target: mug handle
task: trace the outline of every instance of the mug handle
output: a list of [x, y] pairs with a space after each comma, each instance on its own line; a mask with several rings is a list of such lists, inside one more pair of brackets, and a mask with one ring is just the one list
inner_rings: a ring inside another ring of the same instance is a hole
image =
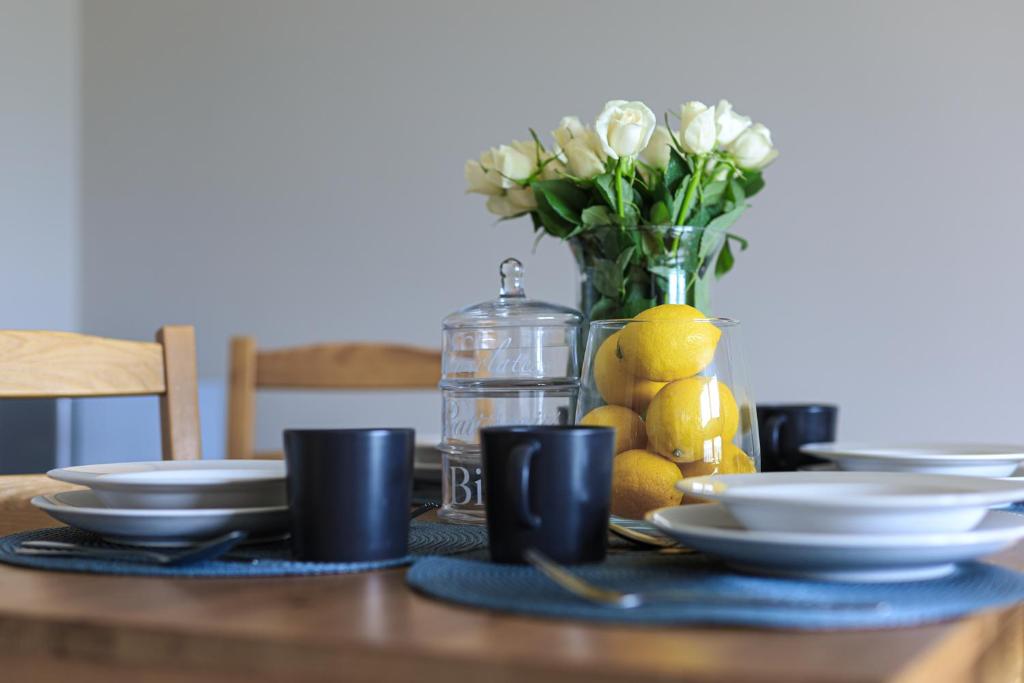
[[781, 429], [787, 419], [786, 415], [778, 413], [770, 416], [766, 421], [765, 425], [769, 432], [769, 443], [772, 454], [778, 455], [780, 447]]
[[530, 509], [529, 484], [529, 476], [533, 457], [540, 449], [540, 444], [535, 441], [517, 444], [511, 451], [509, 463], [510, 471], [513, 475], [513, 480], [518, 480], [518, 488], [515, 500], [515, 512], [520, 524], [528, 528], [537, 528], [541, 522], [541, 518]]

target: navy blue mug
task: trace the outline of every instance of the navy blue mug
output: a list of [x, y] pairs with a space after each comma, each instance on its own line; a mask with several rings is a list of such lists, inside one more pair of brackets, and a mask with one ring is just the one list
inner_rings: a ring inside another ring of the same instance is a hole
[[535, 549], [557, 561], [570, 564], [601, 561], [605, 558], [611, 494], [612, 462], [614, 455], [614, 430], [606, 427], [567, 426], [510, 426], [481, 429], [483, 473], [490, 553], [493, 562], [524, 563], [526, 550]]
[[800, 453], [800, 447], [807, 443], [831, 442], [835, 440], [838, 410], [834, 404], [758, 404], [756, 408], [759, 429], [762, 471], [793, 471], [802, 466], [821, 463], [826, 461]]
[[407, 555], [415, 434], [413, 429], [292, 429], [284, 431], [292, 554], [299, 561], [328, 562], [352, 562], [397, 559]]

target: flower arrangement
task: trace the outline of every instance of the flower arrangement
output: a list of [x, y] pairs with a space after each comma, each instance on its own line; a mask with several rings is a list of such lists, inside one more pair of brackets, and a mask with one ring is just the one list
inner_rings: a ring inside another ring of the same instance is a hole
[[734, 266], [733, 243], [744, 251], [748, 241], [728, 230], [748, 207], [747, 199], [765, 187], [761, 170], [778, 156], [767, 127], [737, 113], [726, 99], [711, 107], [693, 100], [680, 106], [678, 130], [672, 131], [667, 113], [663, 125], [658, 125], [654, 114], [643, 102], [608, 101], [591, 128], [573, 116], [563, 118], [553, 135], [554, 143], [549, 149], [531, 128], [532, 139], [494, 147], [464, 165], [469, 192], [487, 195], [486, 208], [502, 220], [529, 214], [539, 238], [546, 234], [568, 241], [582, 271], [581, 307], [588, 319], [627, 318], [660, 303], [687, 303], [707, 312], [709, 274], [721, 277]]

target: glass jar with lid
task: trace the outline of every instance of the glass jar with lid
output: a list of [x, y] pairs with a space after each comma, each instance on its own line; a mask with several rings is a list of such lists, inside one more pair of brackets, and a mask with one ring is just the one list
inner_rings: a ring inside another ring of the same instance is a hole
[[479, 438], [479, 428], [500, 425], [537, 425], [570, 424], [578, 389], [578, 342], [582, 317], [575, 309], [528, 299], [523, 288], [523, 265], [511, 257], [500, 264], [501, 287], [498, 298], [459, 310], [443, 320], [443, 351], [441, 388], [443, 404], [442, 460], [443, 504], [438, 516], [449, 522], [481, 523], [485, 521]]

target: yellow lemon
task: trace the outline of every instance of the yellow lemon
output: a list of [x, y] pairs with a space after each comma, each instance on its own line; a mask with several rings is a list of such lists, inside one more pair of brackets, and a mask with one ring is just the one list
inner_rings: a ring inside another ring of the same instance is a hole
[[701, 321], [705, 317], [698, 309], [682, 304], [665, 304], [642, 312], [633, 319], [641, 322], [626, 324], [617, 343], [620, 357], [633, 367], [635, 376], [658, 381], [671, 381], [693, 376], [709, 365], [713, 359], [721, 331], [712, 323]]
[[679, 470], [673, 463], [650, 451], [636, 449], [626, 451], [617, 455], [613, 462], [612, 499], [611, 510], [613, 514], [632, 519], [642, 519], [646, 512], [653, 509], [679, 504], [682, 495], [674, 486], [680, 478]]
[[590, 426], [603, 426], [615, 428], [615, 454], [644, 447], [647, 441], [646, 430], [643, 420], [638, 414], [626, 407], [615, 405], [607, 405], [596, 408], [588, 413], [580, 420], [580, 424]]
[[649, 406], [646, 423], [650, 449], [677, 462], [685, 463], [716, 459], [715, 453], [721, 454], [725, 446], [736, 434], [739, 420], [737, 404], [728, 387], [715, 378], [698, 376], [672, 382], [656, 395]]
[[679, 463], [678, 466], [680, 471], [685, 478], [715, 474], [743, 474], [756, 472], [756, 467], [753, 459], [738, 447], [731, 443], [726, 443], [720, 458], [713, 458], [687, 463]]
[[634, 364], [628, 363], [621, 356], [618, 349], [618, 341], [622, 331], [610, 335], [599, 347], [594, 357], [594, 380], [597, 390], [606, 403], [627, 407], [638, 413], [643, 413], [652, 399], [666, 383], [636, 377]]

